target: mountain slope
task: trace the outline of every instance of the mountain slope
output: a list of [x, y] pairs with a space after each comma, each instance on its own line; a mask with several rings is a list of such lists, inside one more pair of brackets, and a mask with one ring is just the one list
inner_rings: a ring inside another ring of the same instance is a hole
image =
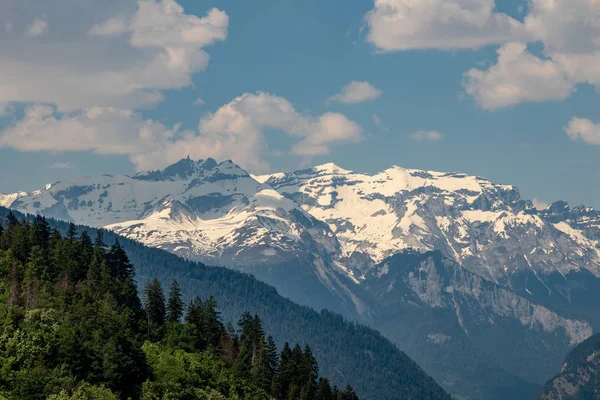
[[[379, 333], [364, 326], [348, 322], [338, 315], [327, 311], [317, 312], [307, 307], [300, 306], [280, 296], [275, 289], [247, 275], [224, 268], [212, 267], [182, 259], [159, 249], [149, 248], [137, 242], [119, 236], [107, 230], [104, 234], [104, 241], [111, 244], [117, 237], [136, 268], [138, 287], [142, 287], [148, 279], [158, 277], [166, 288], [174, 278], [179, 281], [186, 301], [197, 295], [204, 299], [215, 295], [224, 321], [237, 322], [244, 310], [259, 314], [263, 321], [265, 330], [273, 334], [280, 348], [283, 340], [309, 344], [318, 356], [321, 374], [329, 377], [340, 387], [351, 381], [361, 399], [413, 399], [450, 400], [449, 396], [413, 361]], [[58, 221], [49, 221], [62, 232], [67, 232], [68, 224]], [[0, 206], [0, 223], [4, 223], [9, 210]], [[95, 237], [95, 230], [81, 225], [78, 230], [88, 232]]]
[[[483, 178], [461, 174], [406, 169], [394, 167], [374, 175], [356, 173], [328, 164], [308, 169], [289, 173], [258, 177], [259, 181], [269, 184], [286, 197], [293, 199], [312, 215], [330, 224], [342, 246], [338, 261], [348, 266], [357, 276], [369, 270], [370, 266], [403, 249], [412, 248], [422, 251], [438, 250], [471, 271], [490, 281], [510, 285], [522, 275], [531, 272], [544, 284], [544, 276], [555, 272], [565, 275], [570, 272], [586, 270], [600, 277], [600, 256], [597, 239], [592, 235], [586, 236], [564, 221], [548, 220], [548, 213], [538, 213], [530, 201], [522, 199], [514, 186], [495, 184]], [[589, 224], [597, 229], [600, 219], [591, 209], [589, 213], [596, 222]], [[517, 289], [524, 292], [539, 289], [526, 287]]]
[[585, 341], [578, 346], [569, 353], [565, 360], [560, 373], [546, 384], [543, 390], [536, 398], [536, 400], [596, 400], [600, 399], [600, 334], [596, 334]]
[[[502, 399], [500, 394], [542, 384], [570, 348], [600, 328], [600, 313], [593, 305], [600, 301], [600, 213], [585, 207], [570, 208], [561, 201], [540, 212], [512, 186], [496, 184], [485, 179], [464, 174], [414, 170], [395, 167], [374, 175], [355, 173], [330, 164], [293, 172], [253, 177], [231, 162], [185, 159], [163, 170], [127, 176], [90, 177], [48, 186], [42, 191], [12, 196], [11, 208], [110, 229], [153, 247], [161, 248], [186, 258], [215, 265], [222, 265], [255, 275], [259, 279], [276, 287], [283, 296], [317, 309], [326, 308], [380, 329], [451, 391], [471, 398]], [[415, 250], [422, 253], [438, 250], [443, 258], [429, 269], [405, 256]], [[486, 361], [494, 371], [487, 380], [473, 377], [485, 369], [467, 364], [468, 357]], [[435, 362], [444, 356], [430, 341], [443, 341], [443, 348], [463, 361]], [[543, 351], [546, 355], [537, 371], [518, 364], [521, 359], [538, 359]], [[510, 338], [534, 345], [507, 348], [503, 340]], [[384, 275], [386, 262], [396, 272]], [[421, 314], [429, 323], [417, 323]], [[492, 332], [505, 332], [504, 336], [494, 336]]]
[[539, 384], [560, 365], [563, 355], [571, 346], [580, 342], [592, 333], [591, 327], [585, 322], [567, 319], [538, 304], [533, 303], [508, 289], [486, 280], [466, 270], [437, 252], [424, 253], [403, 252], [386, 259], [365, 276], [361, 287], [373, 303], [378, 304], [379, 317], [370, 323], [395, 342], [405, 346], [407, 352], [437, 380], [454, 393], [469, 394], [470, 398], [505, 399], [529, 399], [539, 390]]

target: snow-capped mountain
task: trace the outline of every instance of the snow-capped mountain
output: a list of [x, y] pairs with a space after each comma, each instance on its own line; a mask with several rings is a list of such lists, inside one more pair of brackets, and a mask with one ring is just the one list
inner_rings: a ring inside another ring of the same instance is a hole
[[571, 212], [568, 207], [558, 215], [556, 204], [540, 213], [529, 200], [523, 200], [514, 186], [495, 184], [483, 178], [461, 174], [406, 169], [395, 167], [374, 175], [361, 174], [348, 171], [331, 164], [295, 172], [256, 177], [260, 181], [270, 185], [283, 195], [297, 202], [312, 215], [330, 225], [342, 246], [337, 260], [359, 276], [369, 271], [371, 266], [400, 251], [411, 248], [421, 251], [438, 250], [470, 271], [488, 280], [511, 286], [520, 284], [518, 277], [529, 275], [540, 281], [522, 288], [526, 294], [546, 285], [545, 277], [557, 273], [563, 276], [571, 272], [585, 270], [600, 277], [600, 213], [588, 208], [578, 208]]
[[[81, 224], [109, 229], [148, 245], [164, 249], [184, 257], [253, 273], [293, 300], [320, 309], [324, 307], [373, 325], [393, 340], [450, 391], [482, 399], [504, 398], [516, 387], [537, 387], [550, 374], [571, 346], [583, 340], [600, 326], [600, 312], [592, 305], [600, 301], [600, 212], [584, 207], [571, 208], [561, 201], [539, 211], [512, 186], [496, 184], [480, 177], [394, 167], [373, 175], [357, 173], [329, 164], [294, 172], [252, 176], [229, 160], [219, 163], [211, 159], [196, 161], [187, 158], [161, 171], [144, 172], [131, 176], [105, 175], [55, 183], [35, 192], [0, 195], [0, 204], [28, 213], [44, 215]], [[539, 375], [516, 365], [524, 358], [539, 360]], [[438, 361], [451, 349], [462, 354], [445, 363]], [[509, 347], [503, 340], [519, 340], [523, 345]], [[420, 260], [417, 254], [432, 252], [438, 255]], [[478, 364], [468, 364], [471, 358], [478, 358]]]
[[[186, 257], [206, 260], [215, 259], [224, 264], [271, 262], [292, 252], [309, 250], [324, 254], [337, 251], [338, 244], [328, 225], [317, 220], [295, 203], [271, 188], [256, 181], [245, 171], [230, 161], [219, 163], [212, 159], [196, 161], [184, 159], [162, 171], [141, 173], [130, 177], [107, 175], [48, 185], [45, 189], [28, 194], [10, 195], [5, 202], [13, 208], [26, 213], [41, 214], [95, 227], [103, 227], [150, 245], [166, 249]], [[244, 252], [251, 249], [253, 254]]]

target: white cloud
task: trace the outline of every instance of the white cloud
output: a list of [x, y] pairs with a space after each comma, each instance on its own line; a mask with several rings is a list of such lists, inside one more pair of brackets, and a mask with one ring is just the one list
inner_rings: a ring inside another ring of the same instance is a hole
[[340, 93], [330, 97], [328, 100], [347, 104], [351, 104], [374, 100], [380, 96], [383, 92], [372, 85], [368, 82], [364, 81], [352, 81], [343, 87]]
[[600, 124], [594, 122], [588, 119], [584, 118], [573, 118], [564, 129], [567, 134], [571, 140], [576, 141], [580, 140], [593, 145], [600, 145]]
[[45, 34], [47, 32], [48, 28], [48, 22], [44, 19], [40, 18], [36, 18], [33, 22], [28, 28], [25, 34], [26, 36], [33, 37], [41, 36]]
[[92, 151], [100, 154], [127, 155], [139, 170], [159, 168], [189, 155], [195, 158], [215, 157], [221, 159], [231, 158], [241, 165], [255, 172], [265, 172], [270, 168], [265, 159], [270, 153], [264, 134], [269, 130], [275, 130], [292, 138], [293, 142], [290, 153], [303, 156], [311, 156], [329, 153], [333, 145], [359, 141], [362, 137], [362, 127], [341, 114], [331, 113], [315, 116], [299, 113], [287, 99], [259, 91], [254, 94], [247, 93], [236, 98], [200, 120], [198, 131], [180, 131], [178, 124], [170, 129], [158, 122], [144, 119], [139, 113], [117, 108], [96, 107], [60, 115], [53, 107], [42, 105], [31, 106], [26, 109], [24, 118], [0, 133], [0, 147], [32, 152], [39, 151]]
[[506, 44], [499, 49], [497, 63], [486, 69], [472, 69], [465, 73], [463, 85], [467, 94], [473, 97], [480, 107], [485, 109], [492, 110], [510, 106], [523, 102], [538, 102], [550, 100], [565, 100], [574, 89], [574, 84], [568, 78], [561, 66], [552, 60], [543, 60], [529, 53], [525, 44], [516, 42]]
[[[47, 15], [47, 22], [53, 26], [53, 35], [49, 35], [43, 43], [17, 38], [0, 42], [0, 102], [38, 102], [56, 105], [61, 112], [100, 106], [135, 109], [153, 106], [163, 99], [162, 90], [182, 88], [192, 84], [192, 76], [206, 68], [210, 57], [204, 50], [206, 46], [226, 39], [228, 27], [227, 13], [214, 8], [203, 17], [185, 14], [183, 8], [173, 0], [140, 0], [138, 4], [132, 0], [97, 2], [90, 0], [56, 0], [64, 4], [56, 10], [44, 3], [39, 4]], [[27, 2], [19, 2], [10, 17], [14, 19], [27, 10]], [[73, 22], [75, 16], [68, 14], [69, 8], [87, 11], [77, 16], [77, 23]]]
[[497, 63], [486, 71], [473, 69], [466, 74], [466, 89], [483, 108], [495, 109], [530, 101], [564, 100], [573, 92], [577, 84], [590, 84], [600, 88], [600, 18], [600, 2], [593, 0], [531, 0], [524, 21], [524, 25], [533, 41], [538, 41], [543, 45], [542, 58], [527, 52], [524, 44], [509, 43], [499, 51]]
[[97, 107], [57, 117], [54, 107], [42, 105], [35, 105], [27, 108], [23, 120], [17, 122], [12, 126], [0, 132], [0, 147], [7, 147], [22, 151], [51, 151], [55, 152], [66, 151], [93, 151], [100, 154], [134, 155], [150, 150], [161, 144], [175, 133], [176, 129], [169, 130], [162, 124], [152, 121], [144, 121], [140, 115], [127, 110], [112, 108], [103, 108]]
[[112, 17], [101, 23], [95, 25], [89, 30], [88, 34], [92, 36], [117, 36], [127, 31], [126, 21], [124, 15], [118, 15]]
[[386, 126], [378, 115], [374, 114], [372, 117], [372, 121], [374, 125], [376, 125], [379, 129], [385, 133], [389, 132], [389, 128]]
[[204, 105], [205, 103], [205, 101], [201, 98], [196, 98], [198, 99], [194, 100], [193, 104], [196, 105]]
[[432, 142], [439, 141], [443, 140], [444, 136], [438, 131], [434, 130], [420, 130], [422, 131], [417, 131], [411, 134], [410, 137], [412, 140], [420, 142], [425, 142], [427, 141]]
[[499, 44], [518, 39], [524, 39], [527, 35], [522, 23], [503, 13], [495, 12], [495, 0], [375, 0], [373, 9], [369, 11], [365, 17], [368, 28], [367, 41], [373, 44], [382, 51], [393, 51], [417, 49], [474, 49], [493, 44]]
[[74, 169], [74, 167], [71, 163], [67, 162], [57, 162], [53, 164], [52, 164], [51, 168], [56, 169]]
[[[247, 93], [238, 97], [201, 120], [199, 126], [200, 135], [193, 140], [193, 150], [202, 153], [195, 156], [204, 157], [211, 154], [218, 158], [230, 158], [256, 172], [267, 171], [269, 166], [263, 159], [268, 151], [264, 136], [266, 130], [277, 130], [300, 140], [290, 149], [293, 154], [309, 156], [328, 154], [332, 145], [348, 142], [356, 142], [362, 139], [362, 127], [338, 113], [326, 113], [320, 116], [312, 116], [299, 113], [287, 99], [259, 91], [255, 94]], [[185, 153], [178, 151], [174, 159]]]
[[531, 200], [534, 206], [537, 210], [543, 210], [549, 207], [549, 204], [546, 202], [542, 200], [536, 199], [538, 198], [534, 198]]

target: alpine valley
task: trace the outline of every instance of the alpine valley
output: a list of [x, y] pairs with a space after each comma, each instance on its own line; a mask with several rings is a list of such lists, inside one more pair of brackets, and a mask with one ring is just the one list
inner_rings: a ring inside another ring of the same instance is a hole
[[355, 173], [330, 164], [288, 173], [253, 176], [229, 160], [219, 163], [212, 159], [196, 161], [187, 158], [163, 170], [124, 176], [104, 175], [51, 184], [35, 192], [0, 195], [0, 206], [94, 227], [102, 227], [123, 236], [189, 259], [251, 273], [294, 301], [318, 309], [325, 308], [374, 327], [395, 343], [448, 391], [462, 399], [531, 399], [560, 368], [566, 354], [600, 327], [600, 310], [593, 306], [600, 301], [600, 212], [586, 207], [571, 208], [562, 201], [538, 211], [529, 200], [522, 199], [515, 187], [460, 173], [445, 173], [393, 167], [374, 175]]

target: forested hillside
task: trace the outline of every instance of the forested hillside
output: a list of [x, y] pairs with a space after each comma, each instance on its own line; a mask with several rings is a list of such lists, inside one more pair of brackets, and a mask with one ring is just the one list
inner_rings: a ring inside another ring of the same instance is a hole
[[[263, 329], [273, 335], [276, 345], [282, 348], [285, 341], [310, 346], [321, 368], [321, 375], [329, 377], [332, 384], [343, 387], [350, 383], [361, 398], [374, 399], [450, 399], [448, 395], [409, 358], [378, 333], [368, 328], [348, 322], [338, 315], [325, 311], [318, 313], [306, 307], [301, 307], [282, 297], [271, 287], [256, 280], [252, 277], [222, 268], [210, 267], [186, 261], [160, 250], [147, 248], [135, 242], [119, 239], [122, 247], [136, 267], [138, 287], [142, 288], [155, 277], [164, 288], [175, 279], [179, 282], [183, 301], [193, 304], [196, 296], [206, 300], [212, 296], [217, 303], [224, 323], [243, 320], [245, 311], [261, 316]], [[148, 335], [152, 336], [152, 329], [148, 331], [147, 323], [141, 327], [127, 328], [136, 333], [128, 340], [139, 342]], [[152, 354], [160, 354], [163, 350], [148, 344], [143, 347], [146, 356], [152, 365]], [[69, 237], [69, 224], [53, 221], [48, 221], [65, 236]], [[77, 227], [78, 233], [93, 241], [97, 240], [95, 232], [89, 228]], [[104, 243], [114, 243], [116, 236], [106, 231], [103, 236]], [[0, 209], [0, 223], [6, 225], [7, 209]], [[132, 307], [145, 318], [144, 310], [137, 305]], [[165, 361], [165, 366], [174, 362]], [[100, 292], [114, 288], [103, 288]]]
[[32, 222], [20, 221], [11, 213], [7, 218], [6, 227], [0, 226], [0, 394], [13, 399], [238, 399], [295, 399], [352, 400], [359, 399], [350, 386], [341, 391], [319, 376], [318, 364], [310, 348], [285, 344], [280, 354], [272, 337], [266, 335], [259, 316], [243, 313], [238, 330], [222, 324], [214, 298], [203, 299], [196, 297], [185, 306], [177, 280], [172, 282], [167, 301], [159, 281], [153, 278], [146, 286], [140, 303], [134, 279], [135, 270], [126, 253], [117, 241], [110, 247], [106, 247], [101, 231], [93, 242], [87, 232], [79, 234], [72, 224], [64, 238], [40, 216]]
[[567, 356], [564, 361], [560, 374], [548, 381], [543, 390], [536, 398], [536, 400], [600, 400], [600, 334], [595, 334], [574, 348]]

